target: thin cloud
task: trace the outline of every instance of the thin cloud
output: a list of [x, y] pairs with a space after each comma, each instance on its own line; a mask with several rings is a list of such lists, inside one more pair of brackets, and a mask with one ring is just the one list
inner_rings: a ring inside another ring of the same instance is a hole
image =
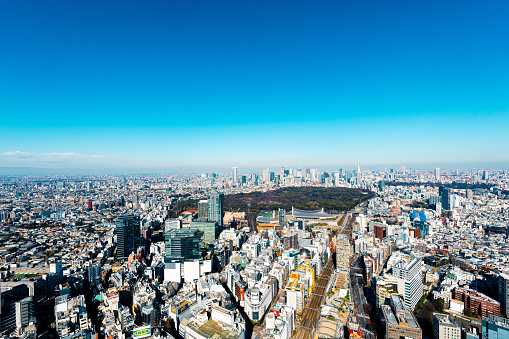
[[87, 155], [75, 153], [33, 153], [18, 151], [8, 151], [4, 152], [0, 152], [0, 167], [31, 167], [54, 168], [67, 167], [71, 168], [92, 167], [116, 166], [126, 164], [123, 160], [115, 157], [111, 157], [104, 155]]

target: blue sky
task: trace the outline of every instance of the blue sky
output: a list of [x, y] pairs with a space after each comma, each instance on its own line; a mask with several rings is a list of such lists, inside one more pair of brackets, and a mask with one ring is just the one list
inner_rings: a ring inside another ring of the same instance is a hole
[[418, 3], [403, 1], [196, 1], [44, 1], [0, 1], [0, 167], [99, 168], [169, 168], [177, 170], [238, 167], [297, 166], [411, 165], [416, 168], [448, 164], [509, 165], [509, 49], [508, 1], [429, 1]]

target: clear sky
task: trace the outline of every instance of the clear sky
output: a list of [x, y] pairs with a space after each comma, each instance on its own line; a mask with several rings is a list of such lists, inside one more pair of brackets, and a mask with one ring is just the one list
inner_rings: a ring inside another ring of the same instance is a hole
[[449, 164], [501, 164], [509, 167], [509, 1], [499, 1], [238, 1], [166, 1], [16, 1], [0, 1], [0, 167], [103, 168], [146, 168], [199, 169], [241, 167], [294, 166], [412, 165], [416, 168]]

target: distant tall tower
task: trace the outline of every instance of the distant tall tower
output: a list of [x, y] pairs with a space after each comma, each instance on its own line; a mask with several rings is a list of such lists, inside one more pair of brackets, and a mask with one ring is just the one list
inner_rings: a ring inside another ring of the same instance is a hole
[[233, 184], [235, 187], [238, 183], [237, 168], [238, 167], [234, 167], [232, 168], [233, 170], [232, 176], [233, 178]]
[[221, 228], [223, 227], [223, 206], [224, 194], [216, 192], [214, 192], [209, 195], [208, 202], [209, 221], [214, 221], [218, 223]]
[[360, 185], [361, 183], [361, 176], [360, 167], [358, 164], [357, 173], [357, 185]]
[[440, 180], [440, 168], [438, 167], [436, 168], [435, 169], [435, 180], [438, 181]]
[[141, 236], [140, 231], [140, 218], [138, 215], [134, 215], [122, 215], [118, 217], [116, 222], [117, 242], [117, 260], [122, 261], [128, 259], [129, 255], [133, 252], [135, 252], [140, 245], [140, 240]]
[[400, 174], [406, 174], [406, 167], [405, 166], [401, 166], [400, 172], [402, 173]]
[[206, 200], [200, 200], [198, 203], [198, 218], [204, 220], [208, 220], [209, 215], [208, 210], [208, 201]]

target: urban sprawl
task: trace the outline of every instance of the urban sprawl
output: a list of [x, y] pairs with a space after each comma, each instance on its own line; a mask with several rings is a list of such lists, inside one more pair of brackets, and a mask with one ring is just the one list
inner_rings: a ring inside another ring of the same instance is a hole
[[[381, 171], [353, 170], [320, 171], [316, 169], [268, 169], [252, 175], [234, 167], [232, 172], [178, 175], [76, 176], [0, 176], [0, 299], [0, 338], [181, 338], [204, 339], [271, 338], [375, 338], [496, 339], [509, 338], [509, 227], [509, 170], [414, 170], [403, 167]], [[246, 193], [274, 191], [293, 187], [332, 189], [339, 187], [359, 189], [370, 198], [360, 198], [350, 210], [332, 211], [317, 205], [315, 209], [304, 209], [293, 206], [254, 211], [251, 206], [228, 210], [224, 197]]]

